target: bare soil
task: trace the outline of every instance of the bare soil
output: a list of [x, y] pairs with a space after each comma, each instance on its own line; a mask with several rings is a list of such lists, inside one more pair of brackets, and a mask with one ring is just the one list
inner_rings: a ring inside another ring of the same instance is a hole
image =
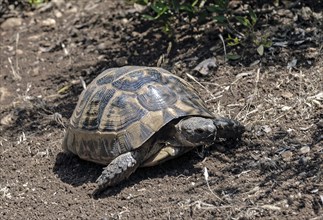
[[[242, 55], [243, 59], [236, 61], [225, 61], [223, 46], [218, 34], [226, 35], [220, 27], [211, 21], [199, 26], [193, 20], [192, 25], [175, 23], [172, 37], [162, 33], [158, 24], [141, 20], [140, 15], [133, 6], [122, 1], [54, 1], [35, 9], [20, 5], [6, 9], [4, 0], [1, 10], [0, 52], [0, 219], [323, 219], [323, 110], [323, 64], [322, 48], [323, 36], [322, 1], [298, 1], [296, 5], [288, 1], [282, 1], [285, 5], [274, 6], [247, 1], [252, 7], [265, 10], [257, 12], [260, 20], [255, 33], [262, 34], [268, 33], [274, 45], [265, 51], [263, 56], [258, 55], [254, 48], [243, 47], [227, 48], [228, 51]], [[127, 180], [93, 200], [90, 195], [95, 186], [95, 181], [102, 171], [102, 166], [81, 160], [74, 156], [65, 155], [60, 146], [64, 133], [64, 123], [70, 117], [82, 88], [81, 77], [87, 84], [104, 69], [127, 65], [157, 66], [157, 64], [191, 82], [215, 114], [237, 119], [246, 126], [247, 130], [239, 144], [220, 143], [205, 149], [199, 148], [176, 159], [155, 167], [140, 169]], [[215, 56], [217, 66], [209, 71], [208, 76], [203, 76], [193, 70], [201, 61]], [[247, 7], [239, 1], [233, 1], [232, 9], [241, 14]], [[56, 122], [58, 114], [63, 115], [63, 124]], [[210, 177], [205, 178], [205, 167]]]

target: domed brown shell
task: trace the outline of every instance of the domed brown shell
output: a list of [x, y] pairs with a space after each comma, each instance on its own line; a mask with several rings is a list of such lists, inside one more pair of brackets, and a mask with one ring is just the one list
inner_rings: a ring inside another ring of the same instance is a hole
[[214, 117], [207, 109], [203, 102], [189, 83], [165, 70], [161, 68], [149, 67], [127, 66], [126, 67], [107, 69], [95, 78], [81, 94], [76, 107], [70, 120], [70, 124], [66, 132], [63, 144], [64, 149], [77, 155], [86, 160], [92, 161], [103, 164], [109, 164], [114, 158], [123, 153], [128, 152], [141, 146], [153, 135], [168, 123], [177, 118], [196, 115], [197, 116]]

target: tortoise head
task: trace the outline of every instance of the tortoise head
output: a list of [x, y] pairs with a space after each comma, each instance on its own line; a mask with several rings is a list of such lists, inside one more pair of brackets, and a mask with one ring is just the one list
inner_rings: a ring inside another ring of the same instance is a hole
[[175, 128], [176, 132], [175, 137], [180, 144], [184, 146], [190, 146], [209, 145], [213, 143], [216, 137], [217, 131], [217, 129], [212, 119], [208, 118], [198, 117], [188, 117], [180, 120], [175, 126]]

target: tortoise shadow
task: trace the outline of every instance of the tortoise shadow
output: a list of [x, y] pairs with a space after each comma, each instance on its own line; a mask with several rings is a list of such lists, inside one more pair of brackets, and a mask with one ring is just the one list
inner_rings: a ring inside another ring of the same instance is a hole
[[[119, 194], [124, 189], [132, 186], [146, 179], [152, 179], [163, 178], [166, 176], [177, 176], [182, 175], [189, 176], [201, 172], [201, 170], [193, 166], [203, 159], [195, 152], [191, 151], [177, 158], [156, 166], [150, 167], [141, 167], [126, 180], [123, 181], [116, 186], [108, 188], [104, 191], [101, 192], [93, 198], [101, 198], [113, 196]], [[61, 181], [75, 187], [81, 186], [85, 184], [90, 184], [95, 183], [96, 179], [100, 176], [104, 166], [83, 160], [74, 155], [61, 152], [57, 154], [55, 163], [53, 169], [53, 171]]]

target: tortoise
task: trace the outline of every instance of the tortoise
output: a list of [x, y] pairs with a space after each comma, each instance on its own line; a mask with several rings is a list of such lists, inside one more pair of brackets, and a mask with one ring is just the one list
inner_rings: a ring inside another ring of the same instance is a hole
[[216, 117], [207, 109], [203, 101], [197, 94], [192, 85], [186, 81], [161, 68], [154, 67], [124, 66], [125, 67], [107, 69], [97, 76], [80, 95], [77, 105], [70, 119], [62, 145], [63, 149], [78, 156], [82, 159], [100, 164], [106, 165], [101, 175], [96, 181], [98, 185], [94, 193], [98, 193], [126, 179], [140, 166], [153, 166], [183, 154], [198, 146], [205, 145], [211, 145], [217, 138], [240, 139], [245, 127], [237, 121], [228, 118]]

